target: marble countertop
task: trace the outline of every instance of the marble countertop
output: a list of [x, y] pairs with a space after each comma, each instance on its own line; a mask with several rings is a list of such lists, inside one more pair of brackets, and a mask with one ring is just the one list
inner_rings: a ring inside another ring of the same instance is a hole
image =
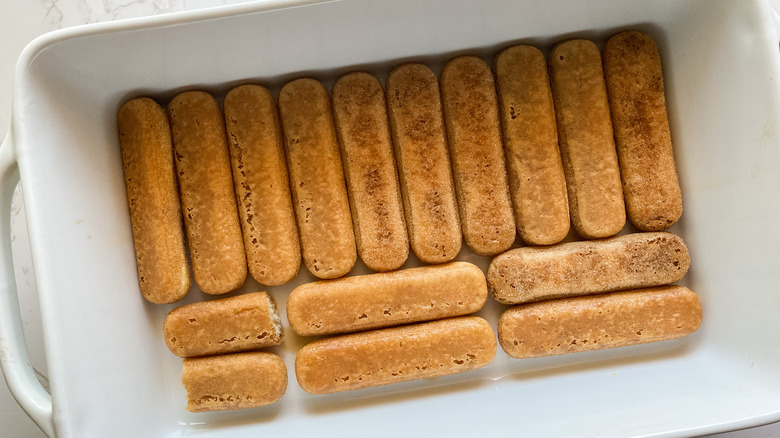
[[[249, 0], [0, 0], [0, 65], [0, 138], [4, 137], [10, 124], [14, 64], [19, 54], [26, 45], [37, 36], [56, 29], [83, 24], [146, 16], [232, 4], [243, 3]], [[12, 244], [24, 329], [32, 364], [44, 388], [48, 385], [45, 357], [41, 347], [41, 325], [36, 293], [35, 280], [32, 272], [23, 203], [18, 186], [12, 204]], [[22, 438], [45, 438], [45, 436], [18, 406], [4, 383], [0, 383], [0, 421], [3, 436]], [[752, 438], [780, 436], [780, 422], [763, 427], [717, 435], [721, 438]], [[780, 0], [769, 0], [776, 10], [780, 10]]]

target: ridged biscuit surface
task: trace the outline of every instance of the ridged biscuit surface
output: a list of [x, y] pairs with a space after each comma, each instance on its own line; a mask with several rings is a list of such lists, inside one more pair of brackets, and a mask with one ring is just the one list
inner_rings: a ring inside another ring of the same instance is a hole
[[702, 308], [697, 295], [683, 286], [665, 286], [583, 297], [569, 298], [527, 304], [511, 308], [502, 315], [498, 324], [498, 335], [501, 346], [508, 355], [515, 358], [529, 358], [619, 347], [678, 338], [695, 332], [702, 323]]
[[546, 299], [668, 284], [682, 279], [690, 267], [690, 257], [686, 246], [680, 237], [666, 232], [651, 232], [630, 234], [602, 240], [564, 243], [548, 247], [523, 247], [506, 252], [493, 259], [488, 269], [487, 277], [489, 289], [494, 298], [503, 304], [515, 304]]
[[304, 336], [351, 332], [469, 314], [482, 308], [487, 298], [487, 288], [484, 274], [477, 266], [464, 262], [454, 262], [446, 264], [408, 269], [391, 272], [309, 283], [300, 286], [291, 293], [286, 305], [288, 319], [294, 331]]
[[175, 96], [168, 106], [182, 206], [195, 281], [204, 293], [223, 294], [239, 288], [244, 282], [247, 274], [247, 264], [237, 209], [224, 122], [219, 106], [212, 96], [202, 91], [188, 91]]
[[440, 93], [437, 78], [429, 68], [421, 64], [404, 64], [394, 69], [388, 76], [386, 90], [391, 129], [394, 144], [411, 247], [417, 257], [426, 264], [443, 263], [454, 259], [461, 249], [462, 237], [443, 119]]
[[355, 72], [340, 77], [332, 91], [334, 116], [340, 143], [355, 230], [358, 253], [366, 266], [375, 271], [389, 271], [399, 268], [408, 259], [409, 243], [388, 121], [384, 92], [378, 79], [369, 73]]
[[613, 135], [605, 82], [600, 53], [593, 42], [585, 40], [572, 40], [557, 45], [550, 54], [551, 81], [557, 121], [559, 145], [566, 178], [571, 219], [576, 232], [586, 239], [605, 238], [616, 234], [625, 226], [626, 215], [620, 173]]
[[190, 275], [185, 250], [181, 208], [175, 174], [170, 129], [166, 114], [157, 103], [148, 98], [136, 98], [125, 103], [118, 112], [117, 121], [137, 264], [139, 285], [144, 298], [153, 303], [172, 303], [184, 297], [190, 289]]
[[413, 325], [372, 331], [318, 340], [303, 347], [296, 356], [295, 367], [298, 383], [307, 392], [321, 394], [366, 388], [417, 379], [429, 378], [459, 373], [483, 367], [492, 361], [496, 351], [495, 333], [488, 322], [479, 317], [461, 317]]
[[254, 279], [262, 284], [273, 286], [284, 284], [296, 276], [300, 267], [301, 253], [297, 228], [293, 211], [286, 161], [276, 105], [270, 93], [266, 88], [255, 85], [244, 85], [232, 89], [225, 98], [224, 107], [234, 181], [249, 270]]
[[676, 170], [667, 114], [661, 61], [657, 46], [650, 36], [636, 31], [627, 31], [616, 34], [607, 41], [603, 54], [605, 74], [628, 214], [631, 223], [641, 230], [658, 231], [668, 229], [680, 218], [683, 209], [681, 192]]
[[570, 224], [566, 182], [559, 149], [555, 114], [545, 58], [539, 50], [531, 46], [514, 46], [503, 51], [496, 57], [495, 72], [499, 94], [499, 110], [502, 124], [508, 176], [518, 231], [522, 240], [528, 245], [548, 245], [557, 243], [564, 239], [569, 232]]
[[249, 408], [267, 405], [277, 401], [286, 393], [287, 383], [287, 368], [279, 356], [264, 352], [251, 352], [225, 355], [183, 359], [182, 382], [187, 392], [187, 409], [191, 412], [203, 412]]
[[290, 179], [304, 262], [308, 270], [319, 278], [328, 279], [341, 277], [350, 271], [357, 258], [351, 213], [345, 183], [341, 157], [333, 119], [330, 98], [326, 89], [321, 83], [313, 79], [304, 78], [293, 81], [283, 86], [279, 96], [279, 107], [284, 134]]
[[257, 292], [226, 298], [194, 303], [176, 308], [169, 313], [164, 322], [163, 329], [165, 342], [171, 352], [180, 357], [189, 357], [221, 354], [256, 349], [280, 344], [282, 336], [282, 326], [275, 304], [267, 292]]
[[485, 62], [475, 56], [462, 56], [449, 61], [443, 68], [440, 80], [444, 115], [464, 240], [473, 251], [482, 255], [494, 255], [509, 249], [516, 237], [515, 221], [509, 191], [493, 73]]

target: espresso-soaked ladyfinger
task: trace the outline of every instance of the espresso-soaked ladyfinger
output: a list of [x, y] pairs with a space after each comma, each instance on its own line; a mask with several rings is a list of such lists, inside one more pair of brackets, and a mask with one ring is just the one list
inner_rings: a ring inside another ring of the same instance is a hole
[[148, 98], [136, 98], [125, 103], [118, 111], [117, 120], [129, 208], [136, 255], [139, 284], [143, 296], [149, 301], [155, 303], [172, 303], [184, 297], [190, 289], [190, 275], [185, 252], [181, 207], [176, 183], [169, 123], [163, 109], [154, 101]]
[[276, 105], [269, 91], [264, 87], [256, 85], [243, 85], [229, 91], [224, 101], [225, 123], [227, 129], [235, 189], [249, 270], [253, 278], [262, 284], [273, 286], [284, 284], [296, 276], [300, 267], [301, 253], [297, 228], [293, 211], [286, 161]]
[[488, 268], [487, 277], [489, 290], [496, 300], [505, 304], [516, 304], [553, 298], [663, 285], [683, 279], [690, 265], [690, 257], [686, 246], [680, 237], [666, 232], [650, 232], [630, 234], [602, 240], [571, 242], [543, 248], [525, 247], [512, 250], [495, 257]]
[[499, 318], [498, 329], [499, 341], [503, 349], [509, 356], [520, 359], [620, 347], [630, 345], [674, 339], [693, 333], [699, 328], [702, 320], [702, 307], [697, 295], [685, 287], [673, 285], [589, 296], [559, 299], [521, 305], [509, 309]]
[[317, 277], [327, 279], [341, 277], [351, 270], [356, 260], [356, 252], [351, 213], [345, 183], [340, 152], [332, 114], [330, 98], [326, 89], [320, 82], [308, 77], [290, 82], [283, 87], [279, 96], [279, 108], [284, 133], [291, 187], [305, 265], [310, 272]]
[[495, 59], [495, 72], [498, 89], [499, 105], [509, 181], [518, 233], [525, 243], [531, 245], [550, 245], [562, 241], [569, 232], [570, 224], [566, 182], [559, 149], [555, 113], [546, 62], [543, 54], [536, 47], [521, 45], [505, 49]]
[[628, 216], [633, 225], [644, 231], [658, 231], [668, 229], [680, 218], [683, 209], [681, 192], [675, 164], [665, 100], [663, 75], [660, 56], [655, 41], [648, 35], [635, 31], [625, 31], [615, 35], [608, 40], [603, 51], [603, 60], [610, 106]]
[[462, 56], [449, 61], [443, 68], [440, 78], [444, 117], [452, 164], [456, 192], [464, 240], [473, 251], [482, 255], [494, 255], [509, 249], [516, 237], [515, 222], [507, 179], [495, 84], [490, 67], [482, 59], [472, 56]]
[[182, 206], [195, 281], [204, 293], [223, 294], [239, 288], [244, 282], [247, 274], [247, 265], [232, 178], [230, 160], [223, 117], [217, 103], [210, 94], [200, 91], [188, 91], [176, 95], [168, 105], [168, 111], [171, 127]]
[[405, 64], [395, 68], [387, 78], [386, 90], [392, 136], [394, 143], [409, 236], [412, 249], [417, 257], [426, 264], [443, 263], [451, 260], [460, 252], [462, 237], [443, 120], [441, 100], [437, 78], [429, 68], [421, 64]]
[[321, 394], [352, 390], [426, 378], [430, 378], [459, 373], [483, 367], [493, 360], [497, 345], [494, 332], [489, 323], [480, 317], [460, 317], [431, 322], [346, 335], [314, 341], [300, 349], [295, 360], [296, 377], [301, 388], [310, 393]]
[[551, 81], [557, 121], [559, 145], [566, 178], [571, 219], [575, 229], [582, 237], [590, 239], [609, 237], [618, 233], [625, 226], [626, 215], [618, 161], [614, 142], [603, 70], [599, 50], [593, 42], [585, 40], [571, 40], [555, 46], [550, 56]]
[[389, 271], [399, 268], [408, 259], [409, 243], [388, 121], [384, 92], [378, 79], [369, 73], [353, 72], [340, 77], [333, 87], [332, 94], [334, 117], [340, 144], [351, 208], [358, 252], [365, 265], [374, 271]]
[[481, 310], [487, 298], [487, 288], [484, 274], [477, 266], [464, 262], [454, 262], [446, 264], [420, 267], [391, 272], [309, 283], [297, 287], [290, 295], [286, 305], [288, 320], [294, 331], [303, 336], [309, 336], [338, 333], [345, 333], [469, 314]]
[[233, 297], [195, 303], [179, 307], [171, 311], [165, 319], [163, 329], [165, 342], [171, 352], [180, 357], [190, 357], [229, 353], [278, 345], [282, 338], [282, 325], [275, 303], [267, 292], [256, 292]]
[[239, 409], [263, 406], [276, 402], [285, 394], [287, 386], [287, 368], [279, 356], [265, 352], [248, 352], [233, 354], [183, 359], [182, 382], [187, 392], [187, 409], [191, 412], [202, 412]]

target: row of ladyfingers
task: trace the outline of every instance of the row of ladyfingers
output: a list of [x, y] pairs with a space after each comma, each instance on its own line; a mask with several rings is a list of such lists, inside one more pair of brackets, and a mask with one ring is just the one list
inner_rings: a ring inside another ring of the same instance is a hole
[[[133, 99], [120, 109], [118, 119], [141, 287], [146, 298], [157, 303], [174, 302], [185, 295], [190, 284], [179, 217], [183, 212], [195, 280], [205, 293], [226, 293], [242, 285], [248, 270], [260, 284], [281, 285], [298, 274], [301, 250], [306, 267], [318, 278], [337, 278], [350, 272], [358, 251], [368, 267], [381, 272], [396, 269], [406, 261], [410, 247], [423, 263], [450, 262], [460, 251], [462, 238], [479, 255], [496, 255], [510, 248], [517, 233], [529, 245], [552, 245], [567, 236], [570, 221], [583, 238], [604, 238], [619, 232], [627, 216], [641, 230], [665, 230], [679, 218], [682, 209], [666, 114], [660, 59], [653, 39], [639, 32], [621, 32], [607, 41], [603, 59], [593, 42], [575, 39], [556, 46], [549, 55], [550, 78], [542, 52], [530, 46], [514, 46], [498, 54], [493, 71], [480, 58], [463, 56], [446, 63], [439, 79], [423, 64], [404, 64], [390, 72], [384, 92], [378, 79], [367, 73], [350, 73], [340, 78], [333, 87], [332, 100], [324, 86], [314, 79], [300, 79], [283, 86], [276, 105], [268, 89], [254, 85], [237, 86], [224, 99], [224, 120], [217, 103], [208, 93], [192, 91], [179, 94], [168, 105], [169, 132], [164, 112], [151, 99]], [[171, 132], [175, 159], [171, 159]], [[176, 174], [181, 197], [178, 203]]]
[[[484, 366], [493, 359], [496, 349], [495, 333], [486, 320], [474, 317], [451, 318], [475, 312], [483, 306], [487, 297], [486, 278], [479, 268], [471, 264], [460, 262], [388, 273], [315, 283], [296, 289], [296, 298], [288, 300], [288, 319], [299, 334], [337, 333], [379, 328], [385, 329], [316, 341], [302, 348], [297, 354], [295, 367], [298, 383], [307, 391], [314, 393], [335, 392], [457, 373]], [[276, 402], [286, 391], [286, 367], [279, 358], [271, 353], [250, 353], [246, 351], [280, 344], [281, 340], [281, 323], [273, 302], [267, 293], [260, 292], [177, 307], [167, 315], [163, 330], [166, 343], [171, 352], [184, 358], [182, 380], [188, 394], [188, 409], [195, 412], [259, 406]], [[441, 319], [449, 319], [391, 328], [400, 324]]]
[[[466, 316], [350, 334], [315, 341], [298, 350], [295, 361], [296, 380], [305, 391], [316, 394], [339, 392], [459, 373], [483, 367], [492, 361], [496, 352], [495, 333], [488, 322], [479, 317]], [[700, 302], [693, 292], [683, 286], [663, 286], [597, 295], [537, 302], [511, 308], [501, 316], [498, 326], [498, 339], [506, 354], [516, 358], [528, 358], [618, 347], [674, 339], [695, 332], [701, 324], [702, 315]], [[287, 388], [287, 367], [277, 355], [264, 352], [245, 352], [216, 356], [188, 358], [183, 360], [182, 382], [187, 392], [187, 410], [197, 412], [255, 407], [274, 403], [282, 397]]]
[[[298, 383], [308, 393], [321, 394], [358, 389], [459, 373], [483, 367], [493, 360], [497, 346], [494, 331], [488, 322], [478, 317], [466, 316], [346, 335], [315, 341], [298, 350], [295, 361], [295, 370]], [[242, 352], [215, 356], [187, 358], [183, 359], [182, 382], [187, 392], [187, 409], [193, 412], [233, 409], [261, 406], [276, 402], [285, 394], [287, 385], [287, 367], [277, 355], [265, 352]]]
[[685, 287], [668, 284], [681, 280], [690, 268], [690, 257], [686, 246], [680, 237], [665, 231], [630, 234], [597, 241], [573, 242], [542, 248], [519, 248], [504, 253], [493, 259], [488, 269], [487, 281], [492, 297], [504, 304], [515, 305], [504, 312], [498, 323], [498, 338], [503, 349], [510, 357], [525, 358], [617, 347], [676, 338], [695, 332], [702, 322], [702, 309], [697, 295]]
[[[446, 264], [365, 276], [305, 284], [296, 289], [287, 301], [288, 318], [294, 330], [302, 335], [332, 334], [382, 328], [375, 331], [317, 341], [301, 349], [296, 356], [296, 373], [300, 386], [312, 393], [334, 392], [457, 373], [484, 366], [492, 360], [496, 350], [495, 333], [486, 320], [477, 317], [455, 318], [480, 310], [488, 298], [485, 276], [479, 268], [469, 263], [456, 262]], [[272, 299], [265, 291], [182, 306], [170, 312], [164, 322], [164, 337], [169, 350], [183, 359], [182, 381], [188, 393], [188, 409], [195, 412], [265, 405], [277, 401], [286, 391], [286, 367], [280, 359], [271, 353], [250, 353], [246, 351], [280, 344], [282, 336], [281, 322]], [[395, 328], [387, 328], [415, 322], [426, 322]]]
[[287, 368], [280, 357], [272, 353], [252, 350], [278, 345], [282, 342], [283, 334], [282, 324], [275, 303], [267, 292], [258, 292], [182, 306], [171, 311], [165, 319], [163, 333], [166, 344], [171, 352], [184, 358], [182, 365], [182, 382], [187, 392], [187, 409], [193, 412], [201, 412], [262, 406], [276, 402], [285, 394], [287, 386]]
[[[296, 380], [305, 391], [316, 394], [339, 392], [459, 373], [483, 367], [491, 362], [496, 352], [495, 333], [488, 322], [479, 317], [464, 316], [350, 334], [315, 341], [298, 350], [295, 361]], [[701, 304], [693, 292], [682, 286], [664, 286], [596, 295], [543, 301], [510, 308], [501, 316], [498, 326], [498, 339], [506, 354], [516, 358], [527, 358], [617, 347], [673, 339], [695, 332], [701, 324]], [[187, 393], [187, 409], [196, 412], [263, 406], [279, 400], [287, 389], [287, 368], [277, 355], [263, 352], [245, 352], [216, 356], [184, 358], [182, 380]]]
[[[352, 333], [316, 341], [302, 348], [296, 356], [295, 369], [299, 385], [310, 393], [329, 393], [456, 373], [484, 366], [491, 361], [496, 349], [495, 335], [489, 324], [480, 318], [465, 316], [482, 308], [489, 292], [501, 303], [521, 305], [506, 310], [498, 322], [498, 341], [510, 357], [526, 358], [608, 348], [677, 338], [697, 331], [702, 319], [701, 305], [695, 294], [682, 286], [662, 286], [683, 278], [690, 264], [687, 248], [679, 237], [662, 231], [627, 235], [599, 241], [566, 243], [545, 248], [519, 248], [493, 259], [486, 280], [479, 267], [461, 262], [305, 284], [294, 289], [287, 302], [287, 318], [293, 330], [304, 336]], [[179, 307], [167, 316], [164, 327], [166, 341], [172, 352], [183, 357], [230, 353], [279, 343], [278, 317], [267, 294], [259, 293]], [[184, 383], [189, 395], [189, 408], [194, 410], [235, 408], [247, 406], [237, 394], [224, 403], [204, 404], [198, 400], [214, 401], [215, 395], [203, 392], [201, 382], [232, 378], [230, 372], [208, 376], [189, 370], [190, 364], [205, 361], [243, 368], [246, 355], [229, 355], [219, 359], [186, 359]], [[259, 391], [271, 383], [259, 375], [244, 389]], [[255, 395], [255, 406], [264, 402]]]

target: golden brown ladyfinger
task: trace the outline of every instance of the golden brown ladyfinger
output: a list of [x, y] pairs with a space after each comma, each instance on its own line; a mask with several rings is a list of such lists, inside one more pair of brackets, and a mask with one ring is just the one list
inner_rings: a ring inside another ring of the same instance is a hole
[[465, 242], [475, 252], [482, 255], [494, 255], [509, 249], [515, 239], [516, 232], [507, 179], [496, 92], [493, 75], [488, 65], [482, 59], [472, 56], [462, 56], [449, 61], [442, 70], [440, 80], [445, 123], [451, 158], [461, 223]]
[[702, 322], [702, 308], [697, 295], [683, 286], [664, 286], [591, 296], [561, 299], [527, 304], [507, 309], [498, 322], [498, 335], [501, 346], [508, 355], [515, 358], [529, 358], [619, 347], [678, 338], [695, 332]]
[[149, 98], [136, 98], [125, 103], [118, 111], [117, 118], [120, 144], [136, 255], [139, 284], [143, 296], [149, 301], [155, 303], [172, 303], [184, 297], [190, 289], [190, 276], [185, 251], [181, 209], [175, 175], [170, 129], [166, 114], [159, 105]]
[[452, 260], [460, 251], [462, 238], [444, 126], [438, 82], [433, 72], [423, 64], [405, 64], [395, 68], [388, 77], [386, 87], [387, 100], [407, 224], [411, 246], [416, 256], [425, 263], [442, 263]]
[[487, 298], [487, 288], [484, 274], [477, 266], [464, 262], [453, 262], [447, 264], [428, 266], [391, 272], [309, 283], [297, 287], [290, 295], [286, 305], [288, 320], [293, 330], [300, 335], [309, 336], [338, 333], [345, 333], [470, 314], [482, 308]]
[[493, 259], [488, 269], [487, 276], [489, 290], [496, 300], [505, 304], [516, 304], [547, 299], [661, 285], [675, 282], [683, 278], [690, 265], [690, 257], [686, 246], [680, 237], [666, 232], [650, 232], [630, 234], [597, 241], [585, 241], [565, 243], [543, 248], [525, 247], [506, 252]]
[[267, 405], [277, 401], [286, 393], [287, 383], [287, 368], [279, 356], [264, 352], [249, 352], [197, 358], [183, 359], [182, 382], [187, 392], [187, 410], [194, 412], [204, 412], [247, 408]]
[[381, 84], [375, 76], [364, 72], [353, 72], [340, 77], [333, 87], [332, 94], [334, 117], [340, 144], [355, 231], [355, 235], [358, 252], [365, 265], [374, 271], [389, 271], [399, 268], [408, 258], [409, 244], [391, 138], [384, 94]]
[[616, 150], [614, 142], [602, 65], [599, 50], [593, 42], [585, 40], [571, 40], [555, 46], [550, 56], [551, 81], [556, 113], [560, 149], [566, 177], [571, 219], [577, 233], [588, 239], [609, 237], [618, 233], [625, 225], [625, 209]]
[[175, 96], [168, 106], [182, 206], [195, 281], [203, 292], [214, 294], [227, 293], [240, 287], [246, 279], [247, 264], [237, 210], [224, 123], [218, 104], [210, 94], [200, 91], [186, 91]]
[[296, 276], [300, 267], [301, 254], [297, 228], [293, 211], [286, 161], [276, 105], [269, 91], [264, 87], [256, 85], [243, 85], [229, 91], [224, 102], [225, 120], [229, 143], [233, 176], [249, 270], [254, 279], [262, 284], [272, 286], [284, 284]]
[[518, 233], [523, 241], [530, 245], [550, 245], [562, 241], [569, 232], [570, 224], [566, 182], [559, 149], [555, 113], [547, 68], [544, 56], [536, 47], [520, 45], [505, 49], [495, 59], [495, 73], [498, 87], [499, 105], [509, 181]]
[[656, 44], [650, 36], [636, 31], [625, 31], [615, 35], [608, 40], [603, 51], [603, 60], [612, 119], [629, 219], [634, 226], [644, 231], [659, 231], [669, 228], [680, 218], [683, 209], [681, 192], [675, 165], [665, 101], [663, 76], [660, 57]]
[[282, 325], [275, 303], [267, 292], [256, 292], [227, 298], [195, 303], [179, 307], [171, 311], [165, 319], [163, 327], [165, 342], [171, 352], [179, 357], [189, 357], [221, 354], [256, 349], [280, 344], [282, 337]]
[[351, 270], [356, 260], [356, 250], [350, 209], [328, 91], [320, 82], [313, 79], [305, 78], [290, 82], [283, 87], [279, 96], [279, 106], [285, 141], [293, 198], [305, 265], [313, 275], [325, 279], [341, 277]]
[[461, 317], [425, 323], [340, 336], [315, 341], [300, 349], [295, 360], [296, 377], [301, 388], [310, 393], [321, 394], [360, 389], [411, 380], [436, 377], [464, 372], [482, 367], [491, 362], [496, 352], [495, 333], [488, 322], [478, 317]]

